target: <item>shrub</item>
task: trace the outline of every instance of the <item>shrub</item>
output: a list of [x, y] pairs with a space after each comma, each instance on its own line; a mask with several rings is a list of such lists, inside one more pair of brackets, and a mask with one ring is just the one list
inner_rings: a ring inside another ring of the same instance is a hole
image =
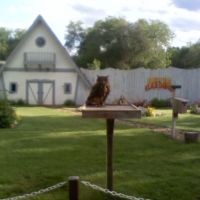
[[195, 114], [200, 114], [200, 107], [196, 104], [192, 104], [190, 107], [190, 113]]
[[17, 105], [22, 106], [26, 105], [26, 102], [22, 99], [18, 99], [16, 103]]
[[74, 107], [75, 106], [75, 102], [72, 100], [66, 100], [63, 105], [69, 107]]
[[0, 103], [0, 128], [7, 128], [11, 127], [17, 123], [18, 121], [18, 117], [15, 111], [11, 106], [9, 102], [6, 100], [2, 100], [1, 98]]
[[146, 116], [151, 117], [155, 117], [156, 113], [155, 114], [155, 109], [151, 107], [147, 107], [146, 112]]
[[9, 101], [11, 105], [20, 106], [24, 106], [28, 104], [22, 99], [19, 99], [16, 101], [13, 100]]
[[152, 106], [156, 108], [161, 108], [170, 107], [171, 105], [170, 99], [160, 99], [154, 98], [153, 100], [152, 98], [151, 105]]

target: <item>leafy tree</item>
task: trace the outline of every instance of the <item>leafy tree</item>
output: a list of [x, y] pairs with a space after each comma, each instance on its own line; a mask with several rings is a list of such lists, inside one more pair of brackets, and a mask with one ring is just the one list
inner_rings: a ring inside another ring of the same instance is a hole
[[0, 60], [6, 60], [6, 59], [11, 52], [16, 46], [21, 39], [25, 33], [25, 30], [22, 29], [10, 30], [3, 27], [0, 27]]
[[[131, 23], [122, 18], [109, 17], [104, 20], [100, 20], [95, 23], [93, 27], [85, 29], [81, 29], [80, 32], [73, 28], [73, 32], [68, 31], [66, 35], [68, 39], [65, 44], [69, 48], [73, 48], [74, 38], [78, 38], [75, 41], [80, 45], [76, 46], [78, 49], [76, 57], [76, 61], [79, 66], [87, 68], [95, 59], [99, 60], [101, 64], [101, 68], [109, 68], [107, 67], [127, 69], [141, 67], [148, 67], [153, 68], [164, 67], [168, 66], [170, 62], [168, 54], [166, 50], [173, 35], [167, 25], [159, 21], [152, 21], [140, 20], [135, 23]], [[82, 37], [75, 37], [80, 35]]]
[[67, 28], [67, 34], [65, 36], [65, 41], [66, 39], [65, 45], [68, 49], [70, 51], [75, 50], [75, 52], [78, 47], [79, 49], [80, 41], [81, 43], [85, 35], [85, 31], [82, 26], [82, 22], [80, 21], [76, 21], [78, 22], [70, 22], [66, 28]]
[[25, 35], [26, 31], [27, 30], [21, 29], [16, 29], [12, 31], [11, 32], [9, 36], [8, 45], [8, 49], [7, 56], [10, 54], [17, 45], [24, 35]]
[[166, 50], [166, 49], [169, 45], [169, 42], [173, 35], [167, 25], [161, 22], [156, 20], [148, 22], [147, 21], [142, 19], [137, 22], [136, 23], [131, 25], [130, 32], [131, 49], [130, 51], [132, 55], [129, 57], [132, 59], [131, 64], [132, 68], [142, 67], [153, 68], [160, 68], [168, 66], [170, 63], [169, 56]]
[[94, 26], [93, 28], [88, 29], [85, 38], [80, 45], [80, 48], [78, 52], [79, 58], [79, 59], [81, 66], [86, 66], [88, 62], [89, 63], [92, 63], [95, 58], [101, 61], [101, 65], [103, 68], [110, 67], [118, 68], [120, 67], [119, 63], [123, 60], [125, 60], [126, 55], [124, 51], [126, 51], [126, 40], [124, 40], [125, 32], [126, 29], [128, 24], [124, 19], [120, 18], [119, 19], [113, 18], [109, 18], [105, 21], [97, 21]]
[[0, 60], [5, 60], [7, 56], [8, 52], [8, 43], [9, 39], [10, 31], [2, 27], [0, 27]]
[[175, 67], [188, 69], [193, 68], [199, 68], [200, 66], [200, 59], [199, 61], [200, 53], [200, 42], [196, 42], [198, 43], [192, 44], [189, 46], [184, 46], [180, 48], [172, 48], [168, 49], [169, 54], [171, 55], [172, 65], [173, 66]]
[[97, 69], [100, 69], [101, 67], [101, 62], [99, 60], [95, 59], [94, 59], [92, 63], [89, 63], [87, 64], [89, 69], [95, 69], [93, 70]]
[[200, 42], [198, 42], [194, 44], [189, 48], [188, 56], [187, 54], [186, 61], [186, 65], [190, 68], [199, 68], [200, 66]]

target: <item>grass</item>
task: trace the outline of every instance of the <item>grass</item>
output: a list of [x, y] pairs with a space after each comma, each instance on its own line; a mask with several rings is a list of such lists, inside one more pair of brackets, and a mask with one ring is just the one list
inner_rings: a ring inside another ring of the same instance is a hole
[[[191, 114], [189, 110], [184, 114], [179, 114], [176, 123], [176, 127], [177, 129], [186, 130], [199, 131], [200, 133], [200, 115], [195, 114]], [[133, 121], [156, 125], [166, 127], [171, 127], [172, 125], [172, 110], [170, 109], [156, 109], [156, 112], [160, 113], [164, 113], [163, 114], [162, 116], [154, 117], [142, 117], [142, 119], [134, 119]]]
[[[0, 169], [1, 173], [0, 180], [0, 198], [9, 197], [33, 191], [50, 186], [62, 181], [67, 180], [69, 176], [75, 175], [80, 176], [81, 179], [88, 180], [103, 187], [106, 185], [106, 158], [105, 160], [106, 150], [105, 121], [94, 119], [82, 119], [79, 115], [75, 115], [72, 111], [64, 112], [58, 109], [54, 109], [38, 107], [28, 107], [26, 108], [17, 108], [17, 112], [22, 116], [22, 121], [16, 128], [10, 129], [0, 129]], [[149, 198], [153, 200], [196, 200], [200, 198], [199, 182], [200, 178], [200, 158], [199, 143], [187, 145], [179, 141], [173, 140], [164, 135], [152, 132], [147, 129], [135, 129], [122, 125], [116, 124], [114, 140], [114, 190], [139, 197]], [[102, 200], [115, 199], [98, 192], [94, 191], [81, 185], [80, 191], [80, 200]], [[42, 200], [64, 200], [68, 199], [67, 185], [61, 189], [31, 199]]]

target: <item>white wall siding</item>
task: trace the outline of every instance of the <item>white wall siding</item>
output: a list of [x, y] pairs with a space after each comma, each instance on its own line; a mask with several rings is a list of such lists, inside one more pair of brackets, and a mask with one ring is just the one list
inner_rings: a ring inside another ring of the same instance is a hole
[[172, 95], [171, 92], [165, 89], [152, 89], [148, 91], [145, 91], [145, 86], [147, 82], [150, 77], [164, 77], [172, 79], [172, 84], [177, 84], [182, 86], [182, 88], [177, 90], [176, 93], [177, 96], [188, 99], [192, 102], [195, 101], [200, 100], [200, 69], [196, 69], [188, 70], [169, 67], [171, 68], [159, 69], [154, 70], [141, 68], [132, 70], [104, 69], [106, 70], [91, 70], [81, 69], [82, 71], [91, 83], [94, 84], [96, 80], [97, 75], [109, 75], [110, 82], [111, 88], [111, 92], [107, 100], [110, 103], [116, 99], [123, 95], [131, 102], [143, 100], [149, 101], [154, 98], [165, 99], [171, 98]]
[[[21, 72], [6, 71], [4, 74], [5, 85], [5, 89], [9, 91], [9, 86], [11, 82], [13, 82], [17, 83], [18, 89], [17, 93], [7, 93], [8, 99], [17, 101], [15, 100], [21, 99], [26, 100], [26, 82], [31, 80], [46, 81], [54, 81], [55, 83], [55, 105], [59, 105], [63, 104], [65, 100], [69, 99], [74, 101], [76, 89], [77, 73], [75, 72], [62, 73], [58, 72]], [[72, 90], [70, 94], [65, 94], [64, 91], [64, 84], [66, 83], [71, 83], [72, 87]], [[33, 98], [30, 102], [34, 102]], [[34, 97], [29, 97], [32, 98]]]
[[77, 88], [75, 100], [76, 105], [83, 105], [85, 102], [89, 94], [90, 90], [88, 87], [86, 87], [82, 80], [79, 78], [78, 79], [77, 84]]
[[3, 98], [5, 98], [5, 91], [4, 87], [3, 76], [1, 72], [0, 77], [0, 99]]
[[[47, 28], [41, 24], [38, 24], [37, 28], [36, 28], [31, 32], [29, 33], [29, 37], [21, 46], [18, 50], [17, 54], [14, 54], [12, 60], [7, 64], [9, 64], [9, 68], [22, 68], [24, 65], [24, 53], [27, 52], [51, 52], [56, 54], [56, 68], [62, 68], [64, 69], [69, 68], [73, 68], [73, 64], [74, 65], [71, 61], [71, 59], [68, 59], [64, 53], [61, 49], [58, 43], [54, 40], [52, 40], [52, 36], [49, 32]], [[44, 47], [38, 47], [35, 42], [36, 38], [38, 37], [40, 36], [44, 37], [46, 42]]]
[[[130, 70], [107, 69], [103, 70], [91, 70], [81, 69], [81, 70], [89, 81], [93, 84], [96, 82], [97, 75], [108, 75], [110, 80], [111, 89], [111, 93], [108, 97], [107, 102], [111, 103], [122, 95], [123, 95], [131, 102], [145, 100], [149, 101], [154, 98], [165, 99], [171, 98], [171, 92], [167, 90], [163, 89], [153, 89], [145, 92], [145, 86], [147, 82], [150, 77], [163, 77], [170, 78], [173, 84], [180, 84], [183, 88], [176, 90], [176, 96], [188, 99], [192, 102], [200, 100], [200, 69], [196, 69], [188, 70], [173, 68], [161, 69], [154, 70], [139, 68], [140, 69]], [[11, 100], [16, 100], [21, 99], [26, 100], [26, 81], [33, 80], [49, 80], [55, 82], [55, 105], [62, 105], [65, 100], [69, 99], [75, 101], [77, 105], [85, 104], [84, 103], [90, 91], [85, 85], [76, 72], [29, 72], [21, 71], [17, 72], [11, 71], [5, 71], [4, 74], [5, 89], [9, 91], [9, 84], [13, 82], [17, 83], [18, 87], [18, 93], [14, 94], [7, 93], [8, 98]], [[64, 83], [72, 83], [72, 92], [69, 94], [64, 94]], [[50, 102], [50, 99], [47, 100]]]

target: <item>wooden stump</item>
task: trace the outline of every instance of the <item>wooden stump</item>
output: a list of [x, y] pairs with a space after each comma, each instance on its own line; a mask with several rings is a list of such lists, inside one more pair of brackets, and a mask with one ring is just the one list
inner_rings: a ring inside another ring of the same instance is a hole
[[198, 140], [199, 134], [196, 132], [186, 132], [185, 134], [184, 132], [184, 137], [185, 143], [193, 143], [198, 142]]

